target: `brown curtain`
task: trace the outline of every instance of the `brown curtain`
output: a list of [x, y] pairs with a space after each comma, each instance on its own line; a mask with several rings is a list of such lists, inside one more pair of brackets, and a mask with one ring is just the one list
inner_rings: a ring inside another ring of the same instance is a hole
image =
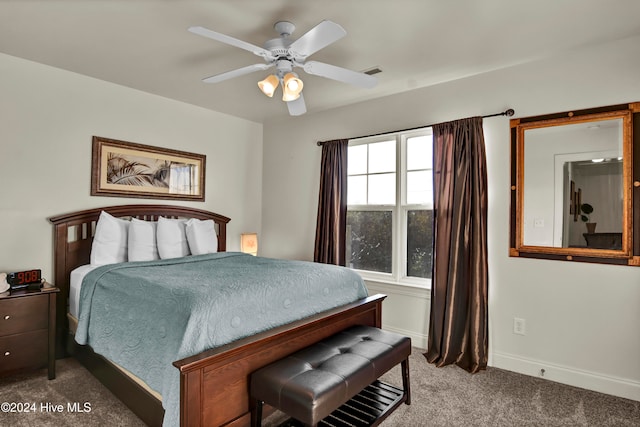
[[426, 359], [439, 367], [454, 363], [472, 373], [486, 368], [488, 353], [488, 306], [487, 227], [487, 177], [485, 148], [481, 116], [433, 125], [434, 163], [434, 265], [431, 293], [431, 306]]
[[314, 261], [328, 264], [345, 265], [345, 250], [347, 202], [347, 163], [348, 139], [341, 139], [322, 143], [322, 152], [318, 209], [314, 255]]

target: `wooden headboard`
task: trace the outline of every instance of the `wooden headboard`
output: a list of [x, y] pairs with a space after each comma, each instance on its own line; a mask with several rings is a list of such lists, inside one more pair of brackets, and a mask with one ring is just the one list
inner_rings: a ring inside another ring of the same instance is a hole
[[210, 219], [215, 222], [218, 235], [218, 252], [226, 251], [226, 226], [230, 218], [208, 211], [194, 208], [168, 205], [136, 204], [103, 207], [69, 213], [49, 218], [54, 227], [54, 279], [53, 284], [59, 288], [56, 322], [59, 336], [66, 336], [67, 322], [66, 315], [70, 284], [69, 280], [71, 271], [81, 265], [89, 264], [92, 243], [96, 223], [102, 210], [118, 218], [135, 218], [143, 220], [156, 221], [161, 216], [168, 218], [194, 218], [206, 220]]

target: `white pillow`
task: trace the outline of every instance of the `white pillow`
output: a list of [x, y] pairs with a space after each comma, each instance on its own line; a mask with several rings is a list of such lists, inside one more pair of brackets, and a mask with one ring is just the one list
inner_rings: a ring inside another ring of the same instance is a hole
[[157, 222], [140, 220], [132, 217], [129, 228], [128, 241], [128, 261], [148, 261], [160, 259], [156, 242]]
[[157, 242], [158, 252], [161, 259], [182, 257], [190, 255], [190, 252], [186, 236], [186, 232], [185, 228], [186, 220], [180, 219], [170, 219], [162, 217], [158, 218], [157, 231]]
[[97, 222], [90, 257], [90, 263], [94, 265], [101, 265], [125, 262], [127, 261], [128, 243], [128, 233], [129, 221], [116, 218], [106, 212], [102, 211]]
[[192, 254], [197, 255], [212, 253], [217, 252], [218, 244], [217, 235], [215, 229], [215, 225], [213, 220], [207, 220], [191, 219], [186, 222], [186, 234], [189, 247]]

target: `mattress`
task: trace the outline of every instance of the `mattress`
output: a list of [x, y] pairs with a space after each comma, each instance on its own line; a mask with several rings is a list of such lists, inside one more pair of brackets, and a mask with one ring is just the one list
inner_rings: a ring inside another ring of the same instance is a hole
[[76, 268], [70, 274], [69, 308], [69, 312], [76, 320], [79, 315], [79, 310], [80, 292], [83, 279], [89, 272], [98, 267], [98, 265], [87, 264]]

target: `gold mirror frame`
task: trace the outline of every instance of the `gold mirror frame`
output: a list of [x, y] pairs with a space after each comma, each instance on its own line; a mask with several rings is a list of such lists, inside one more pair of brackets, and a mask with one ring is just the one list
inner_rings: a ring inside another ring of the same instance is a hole
[[[511, 201], [510, 224], [510, 245], [509, 256], [570, 261], [640, 266], [640, 191], [640, 103], [625, 104], [514, 119], [510, 120], [511, 134]], [[603, 249], [572, 247], [535, 246], [524, 244], [524, 173], [525, 157], [524, 153], [525, 131], [535, 129], [572, 124], [600, 121], [611, 119], [622, 119], [623, 184], [622, 229], [621, 249]]]

